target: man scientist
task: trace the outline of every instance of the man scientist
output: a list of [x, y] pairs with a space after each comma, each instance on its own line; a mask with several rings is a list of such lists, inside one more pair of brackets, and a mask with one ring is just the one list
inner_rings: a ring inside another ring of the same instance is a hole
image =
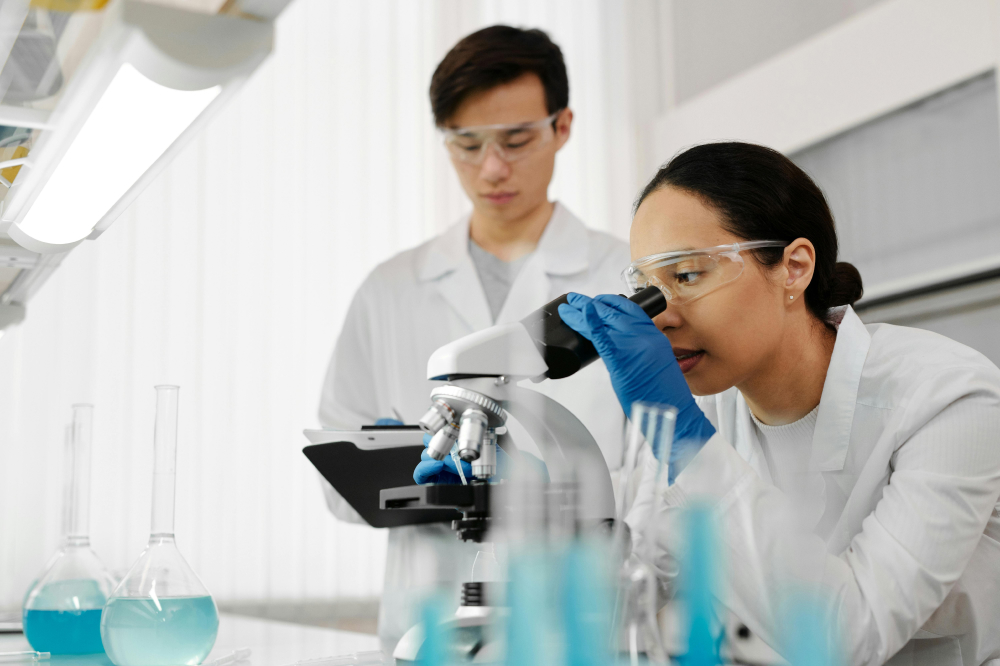
[[[480, 30], [457, 42], [434, 72], [429, 90], [433, 116], [472, 210], [442, 234], [377, 266], [357, 291], [336, 344], [323, 387], [319, 415], [324, 428], [353, 429], [393, 416], [414, 424], [426, 410], [434, 383], [426, 379], [427, 358], [439, 347], [482, 328], [518, 320], [559, 295], [572, 291], [591, 294], [619, 290], [618, 271], [630, 261], [627, 243], [589, 228], [563, 205], [547, 198], [557, 153], [570, 138], [573, 114], [569, 106], [568, 76], [561, 51], [544, 32], [497, 25]], [[447, 524], [391, 528], [377, 632], [388, 652], [417, 620], [418, 604], [428, 591], [448, 585], [457, 604], [459, 583], [469, 580], [477, 545], [459, 543]], [[612, 471], [619, 469], [623, 417], [603, 363], [586, 368], [587, 380], [534, 386], [571, 410], [592, 433]], [[326, 500], [331, 511], [341, 520], [362, 523], [360, 516], [324, 481]], [[448, 550], [443, 567], [440, 555]]]

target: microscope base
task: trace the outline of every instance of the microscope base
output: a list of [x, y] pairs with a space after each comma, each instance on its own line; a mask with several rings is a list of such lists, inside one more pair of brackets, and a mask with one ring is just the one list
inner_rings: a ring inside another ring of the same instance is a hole
[[[449, 643], [450, 661], [458, 663], [489, 664], [501, 664], [504, 658], [502, 639], [494, 635], [494, 631], [500, 619], [504, 618], [508, 612], [506, 608], [483, 606], [461, 606], [454, 616], [442, 624], [442, 629], [452, 637]], [[425, 635], [424, 627], [422, 623], [410, 628], [398, 643], [393, 653], [397, 666], [409, 666], [418, 662]]]

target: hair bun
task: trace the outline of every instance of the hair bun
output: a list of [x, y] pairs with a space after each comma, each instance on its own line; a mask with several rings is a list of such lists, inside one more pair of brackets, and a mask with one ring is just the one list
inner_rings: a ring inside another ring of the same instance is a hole
[[830, 301], [832, 306], [847, 305], [852, 305], [863, 296], [863, 284], [861, 276], [856, 267], [847, 262], [836, 262], [834, 269]]

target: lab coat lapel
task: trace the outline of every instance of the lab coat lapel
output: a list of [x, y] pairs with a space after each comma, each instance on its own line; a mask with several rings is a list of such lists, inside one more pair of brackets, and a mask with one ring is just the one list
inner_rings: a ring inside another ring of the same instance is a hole
[[470, 333], [484, 329], [492, 325], [492, 318], [482, 285], [468, 250], [469, 234], [469, 218], [465, 217], [431, 242], [418, 269], [418, 279], [431, 282], [442, 297], [469, 328]]
[[864, 325], [850, 306], [846, 306], [834, 314], [842, 317], [838, 330], [837, 338], [822, 392], [810, 457], [810, 471], [829, 472], [843, 470], [849, 446], [861, 376], [871, 343], [871, 337]]
[[519, 320], [559, 295], [552, 293], [552, 275], [572, 275], [586, 271], [589, 266], [588, 236], [585, 225], [562, 205], [557, 202], [552, 216], [543, 233], [536, 250], [520, 270], [498, 316], [497, 323], [507, 323]]

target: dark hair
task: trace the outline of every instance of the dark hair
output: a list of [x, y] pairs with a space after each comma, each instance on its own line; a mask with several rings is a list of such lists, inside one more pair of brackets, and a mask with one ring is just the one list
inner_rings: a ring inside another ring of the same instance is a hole
[[461, 103], [471, 94], [489, 89], [511, 81], [526, 73], [535, 73], [543, 83], [548, 114], [567, 108], [569, 99], [569, 87], [567, 73], [561, 50], [544, 31], [536, 29], [525, 30], [504, 25], [495, 25], [475, 32], [460, 40], [447, 54], [437, 67], [432, 77], [429, 92], [435, 123], [441, 127], [453, 115]]
[[[828, 324], [827, 313], [830, 307], [855, 303], [863, 294], [862, 279], [857, 269], [849, 263], [837, 261], [838, 243], [833, 216], [821, 191], [809, 176], [784, 155], [768, 147], [738, 142], [702, 144], [678, 154], [662, 167], [640, 194], [634, 206], [635, 212], [648, 195], [664, 187], [672, 186], [693, 194], [720, 213], [724, 228], [744, 240], [781, 240], [790, 242], [803, 237], [812, 242], [816, 252], [816, 263], [812, 280], [804, 293], [807, 307], [821, 321]], [[758, 262], [769, 268], [779, 264], [783, 257], [782, 248], [762, 248], [751, 251]]]

